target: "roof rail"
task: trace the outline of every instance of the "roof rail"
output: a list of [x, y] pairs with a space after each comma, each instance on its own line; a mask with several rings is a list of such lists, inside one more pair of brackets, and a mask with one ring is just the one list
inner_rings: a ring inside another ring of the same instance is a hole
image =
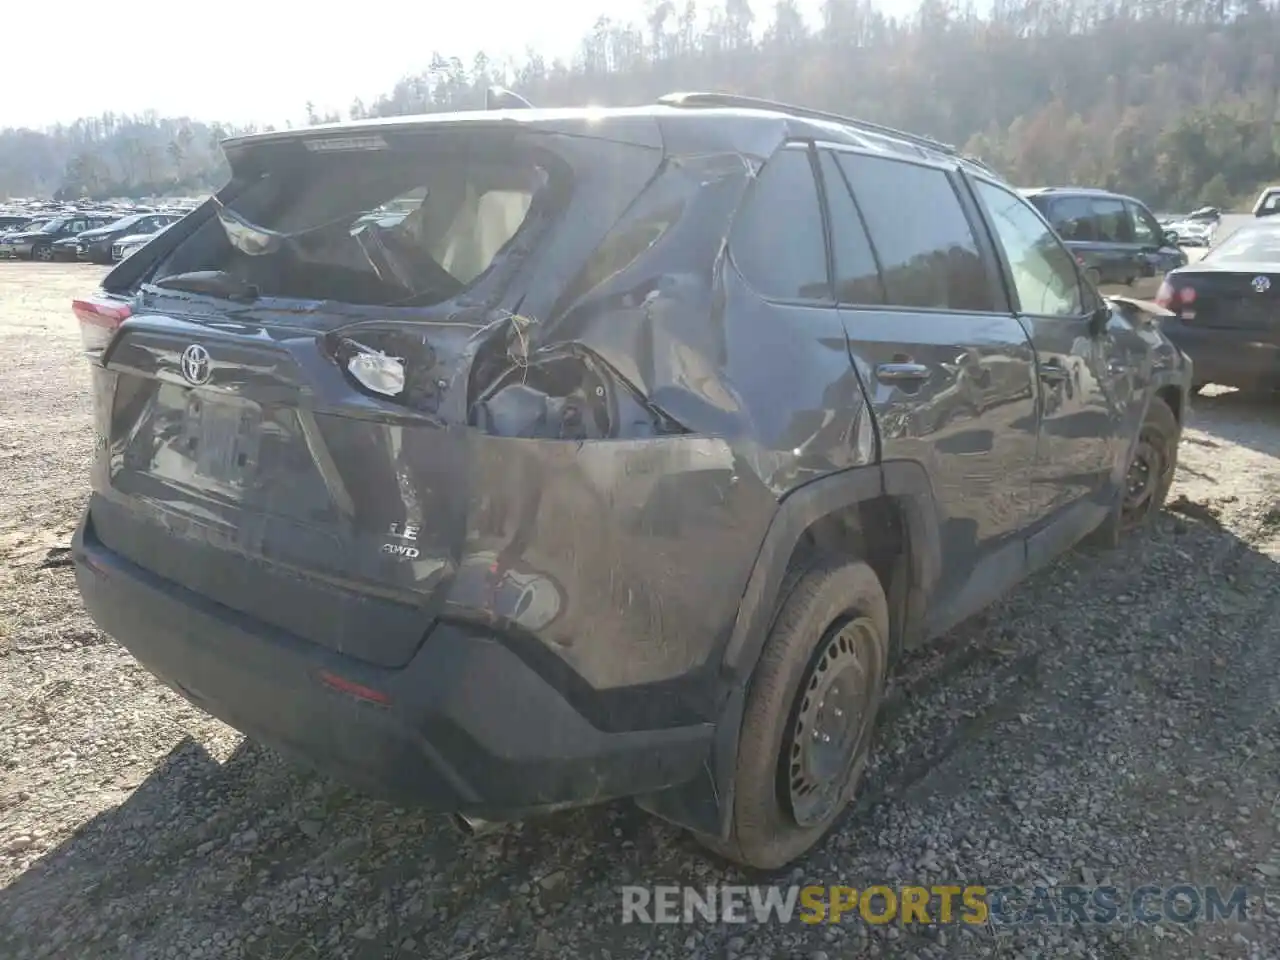
[[887, 126], [834, 113], [758, 98], [733, 94], [710, 92], [682, 92], [668, 94], [658, 98], [657, 102], [664, 106], [699, 108], [732, 108], [766, 110], [843, 124], [867, 132], [901, 140], [948, 154], [957, 154], [955, 147], [929, 137], [910, 133]]

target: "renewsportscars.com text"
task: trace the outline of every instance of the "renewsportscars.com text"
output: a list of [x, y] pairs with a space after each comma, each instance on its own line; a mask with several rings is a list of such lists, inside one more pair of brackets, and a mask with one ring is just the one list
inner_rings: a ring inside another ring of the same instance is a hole
[[[1111, 885], [1040, 887], [965, 885], [873, 885], [862, 888], [840, 885], [769, 886], [725, 885], [690, 887], [671, 885], [621, 887], [622, 923], [673, 924], [704, 922], [739, 923], [837, 923], [860, 920], [869, 924], [965, 924], [997, 927], [1033, 924], [1113, 924], [1170, 922], [1184, 924], [1246, 919], [1250, 902], [1247, 888], [1177, 883], [1166, 886], [1148, 883], [1125, 889]], [[1280, 915], [1280, 897], [1264, 897], [1257, 901], [1265, 912]]]

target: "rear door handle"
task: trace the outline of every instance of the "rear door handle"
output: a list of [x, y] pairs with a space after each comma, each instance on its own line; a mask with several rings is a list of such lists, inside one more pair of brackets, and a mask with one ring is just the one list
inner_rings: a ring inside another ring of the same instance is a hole
[[1058, 383], [1066, 381], [1069, 375], [1067, 370], [1062, 364], [1054, 362], [1049, 362], [1039, 366], [1039, 375], [1042, 380], [1049, 383]]
[[878, 380], [892, 382], [926, 381], [930, 376], [930, 368], [922, 364], [910, 362], [890, 362], [880, 364], [875, 368]]

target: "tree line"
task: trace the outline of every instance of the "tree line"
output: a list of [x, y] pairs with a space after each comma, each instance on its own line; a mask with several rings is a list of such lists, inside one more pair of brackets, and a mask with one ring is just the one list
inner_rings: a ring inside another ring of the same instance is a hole
[[[427, 66], [372, 103], [353, 102], [346, 113], [353, 118], [478, 108], [491, 85], [510, 86], [538, 105], [641, 104], [674, 90], [716, 90], [754, 95], [854, 115], [953, 142], [990, 163], [1019, 185], [1073, 184], [1102, 186], [1133, 194], [1162, 209], [1248, 205], [1263, 184], [1280, 181], [1280, 65], [1280, 0], [992, 0], [982, 13], [955, 0], [923, 0], [910, 18], [888, 17], [870, 0], [825, 0], [818, 24], [805, 21], [794, 0], [775, 0], [770, 6], [739, 0], [709, 6], [696, 0], [650, 0], [642, 23], [601, 17], [570, 59], [548, 61], [532, 50], [520, 61], [433, 56]], [[0, 196], [43, 194], [98, 197], [212, 189], [228, 174], [216, 141], [248, 130], [149, 115], [138, 117], [103, 116], [44, 131], [0, 131]], [[341, 119], [306, 105], [306, 122]]]

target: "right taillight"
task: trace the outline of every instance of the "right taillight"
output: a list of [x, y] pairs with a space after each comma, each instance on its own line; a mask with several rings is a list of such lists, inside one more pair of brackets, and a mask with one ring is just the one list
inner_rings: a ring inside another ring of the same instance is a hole
[[79, 323], [83, 343], [87, 354], [91, 357], [99, 356], [113, 337], [117, 329], [131, 314], [131, 309], [127, 303], [94, 298], [72, 300], [72, 309]]

